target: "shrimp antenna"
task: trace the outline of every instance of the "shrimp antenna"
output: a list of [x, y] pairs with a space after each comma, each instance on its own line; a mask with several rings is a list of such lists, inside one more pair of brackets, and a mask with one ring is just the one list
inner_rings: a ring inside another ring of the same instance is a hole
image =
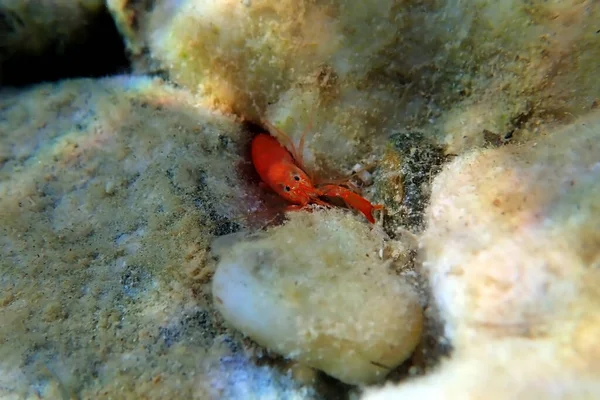
[[261, 118], [261, 123], [267, 128], [269, 132], [287, 147], [295, 161], [297, 166], [303, 170], [308, 175], [311, 180], [313, 180], [313, 173], [305, 165], [303, 156], [304, 152], [305, 139], [308, 132], [312, 129], [316, 105], [316, 101], [312, 106], [308, 124], [302, 133], [301, 136], [298, 147], [296, 147], [292, 139], [286, 134], [264, 118]]
[[312, 128], [313, 124], [316, 105], [316, 101], [312, 106], [312, 108], [309, 117], [308, 123], [301, 135], [299, 143], [299, 151], [297, 161], [298, 165], [307, 173], [312, 181], [313, 177], [312, 174], [308, 172], [304, 164], [304, 160], [303, 156], [304, 152], [305, 139], [307, 134]]
[[304, 162], [304, 152], [305, 140], [306, 136], [312, 129], [314, 118], [315, 110], [317, 105], [317, 101], [312, 105], [308, 120], [308, 123], [301, 135], [296, 156], [294, 156], [297, 164], [309, 177], [311, 181], [314, 181], [314, 172], [307, 167]]
[[274, 125], [264, 118], [261, 118], [261, 124], [265, 126], [271, 135], [278, 139], [280, 142], [284, 142], [284, 144], [288, 149], [292, 155], [295, 161], [298, 157], [296, 148], [293, 142], [289, 136], [279, 129]]

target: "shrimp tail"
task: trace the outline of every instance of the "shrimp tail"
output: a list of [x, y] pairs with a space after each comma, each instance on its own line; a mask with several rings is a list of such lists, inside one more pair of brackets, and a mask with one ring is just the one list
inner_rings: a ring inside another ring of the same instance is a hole
[[371, 203], [369, 201], [358, 194], [344, 187], [337, 185], [325, 185], [319, 188], [320, 194], [322, 196], [342, 199], [347, 206], [360, 212], [366, 217], [369, 222], [374, 223], [376, 222], [373, 216], [373, 210], [383, 210], [385, 206]]

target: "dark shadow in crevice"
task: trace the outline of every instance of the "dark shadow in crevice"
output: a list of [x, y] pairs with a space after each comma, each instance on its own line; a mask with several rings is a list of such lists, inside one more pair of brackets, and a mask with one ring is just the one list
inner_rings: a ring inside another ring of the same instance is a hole
[[74, 37], [72, 42], [66, 43], [60, 43], [58, 39], [53, 43], [41, 54], [32, 54], [16, 51], [3, 61], [0, 65], [0, 86], [21, 87], [41, 82], [50, 82], [73, 78], [95, 78], [129, 72], [130, 68], [125, 46], [112, 17], [107, 9], [103, 9], [90, 23], [86, 30], [86, 40], [78, 40]]

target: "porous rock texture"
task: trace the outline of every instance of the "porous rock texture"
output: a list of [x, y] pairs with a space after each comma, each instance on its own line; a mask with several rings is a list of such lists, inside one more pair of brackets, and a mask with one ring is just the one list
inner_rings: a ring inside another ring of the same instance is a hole
[[0, 345], [0, 397], [9, 399], [36, 398], [221, 398], [230, 399], [247, 398], [248, 393], [269, 398], [315, 398], [312, 388], [302, 388], [279, 370], [257, 365], [251, 353], [234, 334], [227, 334], [220, 317], [211, 306], [207, 247], [214, 236], [237, 230], [234, 219], [248, 211], [244, 207], [252, 201], [234, 167], [240, 160], [245, 138], [239, 125], [232, 117], [198, 107], [194, 97], [155, 78], [122, 76], [98, 80], [81, 79], [34, 86], [26, 90], [3, 90], [0, 94]]
[[[213, 307], [209, 286], [213, 265], [208, 254], [212, 238], [234, 232], [260, 204], [257, 183], [233, 173], [240, 163], [246, 166], [242, 149], [248, 136], [235, 119], [269, 120], [296, 140], [307, 127], [306, 164], [326, 179], [345, 173], [355, 164], [379, 164], [366, 196], [388, 206], [384, 227], [389, 235], [402, 238], [420, 233], [426, 221], [421, 251], [426, 270], [406, 247], [391, 252], [413, 265], [411, 272], [428, 278], [434, 305], [420, 292], [428, 326], [434, 315], [444, 322], [447, 339], [427, 329], [414, 357], [390, 379], [405, 381], [387, 392], [401, 398], [428, 393], [434, 398], [598, 397], [594, 376], [598, 369], [598, 320], [591, 311], [597, 308], [598, 117], [590, 114], [599, 106], [600, 3], [593, 0], [451, 0], [361, 1], [107, 0], [108, 5], [131, 53], [134, 72], [159, 72], [179, 87], [146, 77], [72, 81], [0, 93], [1, 326], [0, 389], [6, 397], [156, 397], [241, 398], [251, 393], [276, 398], [315, 398], [315, 384], [303, 388], [271, 364], [258, 366], [262, 349], [225, 324]], [[0, 3], [0, 58], [17, 50], [29, 55], [85, 39], [90, 15], [96, 15], [102, 2], [35, 2], [10, 0]], [[426, 337], [440, 344], [448, 339], [455, 351], [435, 372], [417, 367], [419, 356], [434, 365], [439, 354], [421, 353]], [[447, 157], [458, 156], [435, 181], [432, 192], [430, 181]], [[495, 150], [469, 150], [515, 142]]]
[[600, 396], [600, 385], [598, 381], [600, 347], [595, 339], [600, 335], [600, 319], [596, 313], [600, 303], [600, 156], [600, 113], [595, 113], [566, 127], [545, 129], [541, 138], [522, 146], [508, 145], [502, 148], [474, 152], [460, 157], [445, 168], [434, 183], [426, 230], [421, 239], [432, 292], [446, 326], [446, 333], [455, 348], [451, 359], [443, 363], [434, 374], [398, 386], [368, 392], [364, 398], [371, 400], [421, 397], [458, 399], [507, 398], [590, 399]]
[[307, 153], [308, 164], [326, 173], [340, 173], [369, 155], [381, 154], [383, 141], [390, 131], [417, 129], [446, 145], [448, 153], [455, 154], [484, 144], [490, 137], [496, 140], [531, 137], [541, 122], [552, 120], [560, 121], [588, 112], [600, 91], [597, 79], [600, 37], [597, 33], [600, 7], [594, 0], [538, 1], [453, 0], [424, 2], [420, 0], [363, 2], [359, 0], [299, 1], [161, 0], [152, 2], [117, 2], [112, 9], [123, 31], [131, 31], [130, 47], [144, 47], [147, 60], [139, 64], [158, 64], [172, 79], [196, 92], [205, 94], [211, 103], [254, 121], [265, 117], [297, 140], [312, 120]]

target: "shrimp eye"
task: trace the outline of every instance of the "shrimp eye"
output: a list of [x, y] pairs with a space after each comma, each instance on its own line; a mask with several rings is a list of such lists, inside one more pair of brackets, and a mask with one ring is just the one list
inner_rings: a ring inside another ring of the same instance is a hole
[[299, 181], [300, 179], [301, 178], [297, 175], [295, 175], [294, 178], [294, 180]]
[[285, 186], [285, 191], [289, 192], [291, 190], [289, 186]]

